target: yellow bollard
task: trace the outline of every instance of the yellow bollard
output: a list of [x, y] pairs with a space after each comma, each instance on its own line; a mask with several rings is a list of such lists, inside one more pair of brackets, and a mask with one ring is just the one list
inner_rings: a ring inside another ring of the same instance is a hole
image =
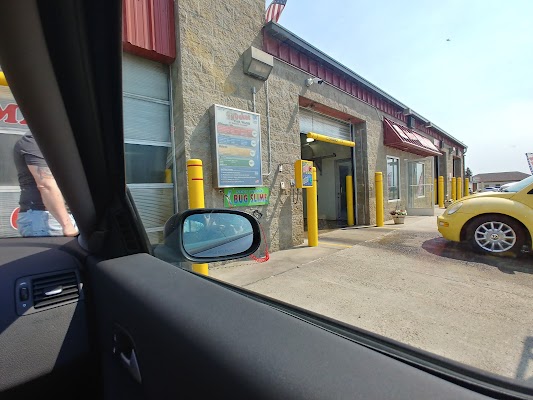
[[438, 202], [439, 208], [444, 208], [444, 178], [443, 176], [439, 176], [438, 179]]
[[375, 185], [376, 207], [376, 227], [380, 227], [384, 226], [384, 211], [383, 188], [383, 177], [382, 172], [375, 172]]
[[457, 200], [460, 200], [463, 196], [462, 192], [463, 186], [462, 177], [457, 177], [457, 190], [456, 192], [457, 196]]
[[6, 81], [5, 75], [1, 70], [0, 73], [0, 86], [8, 86], [7, 79]]
[[348, 226], [354, 226], [355, 222], [354, 221], [353, 190], [353, 181], [352, 176], [346, 176], [346, 194], [347, 216], [347, 222]]
[[314, 166], [312, 171], [313, 181], [313, 185], [307, 188], [307, 217], [308, 239], [308, 246], [313, 247], [318, 246], [318, 217], [317, 194], [316, 169]]
[[[199, 159], [192, 159], [187, 161], [188, 192], [189, 198], [189, 209], [201, 208], [205, 208], [203, 180], [203, 162]], [[208, 263], [202, 263], [200, 264], [192, 264], [192, 270], [200, 274], [208, 275]]]
[[465, 177], [464, 182], [464, 196], [466, 196], [470, 195], [469, 184], [469, 178]]
[[456, 190], [457, 186], [457, 181], [456, 177], [453, 177], [451, 183], [451, 200], [453, 201], [457, 200]]
[[172, 183], [172, 173], [171, 169], [165, 169], [165, 183]]
[[433, 187], [433, 197], [434, 205], [436, 205], [438, 201], [438, 197], [437, 192], [438, 188], [437, 187], [438, 181], [437, 183], [437, 178], [434, 178]]

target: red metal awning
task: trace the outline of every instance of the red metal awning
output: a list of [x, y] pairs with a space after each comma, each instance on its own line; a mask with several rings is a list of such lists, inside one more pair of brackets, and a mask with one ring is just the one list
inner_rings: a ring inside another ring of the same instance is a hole
[[442, 155], [438, 148], [434, 145], [430, 139], [426, 138], [410, 129], [394, 122], [388, 120], [384, 118], [384, 145], [426, 157], [429, 156], [437, 156]]

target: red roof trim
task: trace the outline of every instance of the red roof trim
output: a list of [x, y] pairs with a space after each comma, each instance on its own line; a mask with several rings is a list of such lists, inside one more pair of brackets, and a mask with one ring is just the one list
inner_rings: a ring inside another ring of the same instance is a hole
[[384, 145], [415, 154], [426, 157], [429, 156], [440, 156], [442, 154], [432, 142], [431, 140], [406, 127], [384, 118]]
[[125, 51], [152, 60], [167, 64], [171, 64], [176, 59], [176, 47], [174, 5], [173, 0], [123, 0], [123, 47]]

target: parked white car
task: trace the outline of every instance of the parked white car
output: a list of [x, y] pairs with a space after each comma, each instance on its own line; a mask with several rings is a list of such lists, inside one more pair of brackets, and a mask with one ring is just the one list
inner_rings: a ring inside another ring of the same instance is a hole
[[508, 190], [508, 188], [517, 183], [518, 182], [509, 182], [511, 183], [507, 183], [500, 186], [499, 190], [500, 192], [504, 192]]

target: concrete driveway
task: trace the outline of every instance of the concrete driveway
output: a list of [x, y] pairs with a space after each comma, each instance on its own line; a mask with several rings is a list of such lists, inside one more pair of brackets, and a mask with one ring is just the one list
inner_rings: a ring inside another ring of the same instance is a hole
[[512, 378], [518, 378], [533, 387], [533, 257], [529, 255], [520, 259], [476, 255], [467, 248], [441, 238], [436, 228], [436, 217], [407, 217], [405, 225], [386, 224], [384, 228], [368, 227], [347, 228], [320, 235], [318, 247], [312, 248], [302, 246], [272, 254], [269, 261], [261, 264], [247, 260], [209, 269], [211, 276], [377, 333], [428, 351], [486, 370]]

